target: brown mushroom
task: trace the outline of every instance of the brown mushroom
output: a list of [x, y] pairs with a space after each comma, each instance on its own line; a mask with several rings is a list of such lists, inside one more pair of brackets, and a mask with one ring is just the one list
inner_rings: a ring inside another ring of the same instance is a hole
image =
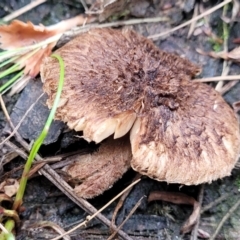
[[116, 140], [109, 138], [100, 146], [99, 151], [92, 154], [84, 155], [80, 155], [68, 157], [68, 161], [72, 163], [62, 169], [69, 178], [69, 182], [71, 182], [74, 187], [74, 191], [79, 197], [88, 198], [92, 198], [102, 193], [111, 187], [117, 180], [121, 178], [124, 173], [130, 168], [130, 162], [132, 157], [130, 145], [129, 136], [124, 137]]
[[[70, 128], [83, 132], [83, 137], [89, 141], [99, 142], [113, 134], [115, 138], [120, 138], [130, 131], [130, 137], [132, 152], [131, 166], [137, 171], [156, 180], [189, 185], [193, 185], [211, 181], [229, 175], [237, 160], [240, 149], [239, 126], [237, 118], [233, 111], [218, 93], [209, 86], [201, 83], [196, 83], [190, 80], [200, 69], [187, 60], [160, 50], [149, 40], [130, 30], [94, 29], [86, 33], [81, 34], [57, 51], [64, 60], [66, 73], [61, 102], [56, 114], [56, 118], [66, 122]], [[49, 96], [47, 104], [51, 108], [58, 84], [59, 68], [57, 61], [52, 58], [47, 58], [42, 66], [41, 75], [44, 85], [44, 90]]]

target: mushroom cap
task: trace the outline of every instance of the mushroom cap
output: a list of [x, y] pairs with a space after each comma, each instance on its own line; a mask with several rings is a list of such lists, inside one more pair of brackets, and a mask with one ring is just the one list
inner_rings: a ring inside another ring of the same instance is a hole
[[[200, 69], [188, 61], [181, 58], [175, 55], [160, 51], [152, 42], [132, 31], [121, 31], [110, 29], [94, 29], [77, 37], [55, 52], [63, 58], [65, 65], [65, 82], [59, 106], [56, 113], [56, 118], [67, 123], [70, 128], [78, 131], [82, 131], [85, 139], [98, 143], [114, 133], [114, 138], [118, 138], [125, 135], [131, 128], [138, 114], [144, 103], [145, 92], [156, 88], [164, 94], [167, 90], [169, 93], [176, 92], [182, 80], [190, 79]], [[55, 97], [58, 84], [59, 68], [58, 63], [55, 59], [48, 57], [45, 61], [41, 68], [41, 76], [44, 83], [43, 90], [48, 93], [49, 98], [46, 104], [51, 108]], [[155, 81], [156, 75], [160, 75], [162, 81]]]
[[[204, 84], [191, 82], [186, 83], [182, 85], [174, 99], [169, 98], [163, 105], [161, 99], [159, 105], [146, 106], [147, 112], [142, 116], [137, 119], [131, 131], [131, 137], [130, 135], [133, 157], [131, 163], [132, 167], [137, 171], [154, 179], [171, 183], [179, 183], [187, 185], [196, 185], [205, 182], [209, 182], [221, 178], [230, 174], [238, 158], [240, 142], [239, 137], [239, 128], [238, 121], [233, 111], [216, 91], [209, 86]], [[172, 100], [177, 107], [173, 110], [168, 105]]]
[[80, 197], [85, 198], [92, 198], [101, 194], [105, 191], [109, 189], [117, 180], [121, 178], [124, 173], [130, 168], [130, 162], [132, 157], [129, 136], [124, 137], [116, 140], [109, 138], [102, 143], [98, 151], [92, 154], [84, 155], [71, 156], [66, 159], [72, 163], [62, 169], [68, 176], [71, 182], [75, 182], [74, 186], [74, 190], [76, 194]]
[[[99, 142], [113, 134], [115, 138], [123, 137], [131, 128], [130, 137], [133, 157], [131, 163], [135, 170], [156, 180], [189, 185], [207, 182], [229, 175], [237, 160], [240, 146], [238, 120], [233, 111], [217, 92], [208, 86], [203, 84], [190, 81], [193, 76], [199, 72], [199, 68], [188, 61], [175, 55], [161, 51], [149, 40], [130, 30], [94, 29], [80, 35], [61, 48], [56, 51], [63, 59], [65, 63], [65, 81], [60, 103], [56, 114], [56, 118], [66, 122], [70, 128], [83, 132], [84, 138], [90, 141]], [[56, 94], [59, 72], [58, 62], [52, 58], [47, 58], [41, 68], [41, 76], [44, 83], [44, 90], [49, 96], [47, 104], [51, 107]]]

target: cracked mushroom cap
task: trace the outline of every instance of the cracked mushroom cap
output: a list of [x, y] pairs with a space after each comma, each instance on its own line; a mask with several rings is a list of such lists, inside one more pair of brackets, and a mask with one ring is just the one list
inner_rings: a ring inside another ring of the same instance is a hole
[[[199, 72], [199, 68], [190, 62], [175, 55], [161, 51], [149, 40], [130, 30], [95, 29], [80, 35], [55, 52], [63, 58], [65, 65], [65, 81], [60, 103], [55, 118], [66, 122], [70, 128], [83, 132], [83, 137], [89, 141], [99, 142], [113, 134], [115, 139], [123, 136], [130, 130], [130, 138], [133, 156], [131, 164], [135, 170], [156, 180], [189, 185], [207, 182], [229, 175], [237, 160], [239, 152], [239, 127], [237, 118], [233, 111], [218, 93], [207, 85], [190, 81], [193, 76]], [[59, 69], [58, 62], [52, 58], [47, 58], [41, 68], [41, 75], [45, 90], [49, 97], [47, 104], [51, 108], [55, 97], [58, 83]]]

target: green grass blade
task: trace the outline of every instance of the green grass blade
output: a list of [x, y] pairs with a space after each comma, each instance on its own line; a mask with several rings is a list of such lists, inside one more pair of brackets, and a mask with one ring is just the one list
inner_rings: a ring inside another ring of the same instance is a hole
[[20, 70], [19, 67], [20, 66], [17, 62], [17, 64], [15, 64], [1, 73], [0, 74], [0, 79], [10, 74], [19, 70]]
[[43, 130], [38, 138], [34, 143], [26, 163], [24, 169], [21, 180], [20, 181], [20, 185], [14, 202], [13, 207], [14, 210], [18, 210], [22, 203], [23, 196], [25, 191], [27, 181], [29, 172], [32, 165], [32, 163], [39, 149], [48, 133], [48, 131], [53, 120], [60, 98], [64, 83], [64, 74], [65, 76], [64, 64], [63, 59], [58, 55], [54, 54], [51, 56], [55, 58], [59, 61], [60, 67], [60, 72], [59, 83], [57, 93], [54, 102], [53, 106], [46, 122]]
[[1, 94], [10, 86], [20, 78], [24, 73], [24, 71], [20, 71], [20, 72], [16, 74], [13, 78], [8, 81], [3, 85], [0, 87], [0, 94]]
[[12, 63], [20, 56], [16, 56], [14, 57], [13, 57], [5, 61], [0, 64], [0, 68], [1, 68], [10, 63]]

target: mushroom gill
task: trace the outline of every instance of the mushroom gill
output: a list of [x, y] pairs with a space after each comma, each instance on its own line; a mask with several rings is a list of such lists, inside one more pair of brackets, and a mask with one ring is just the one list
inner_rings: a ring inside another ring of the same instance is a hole
[[[94, 29], [80, 35], [56, 51], [63, 59], [65, 63], [65, 80], [61, 103], [57, 110], [56, 118], [66, 122], [70, 128], [83, 132], [83, 137], [89, 141], [100, 142], [114, 133], [114, 138], [119, 138], [125, 135], [131, 128], [130, 137], [133, 157], [131, 163], [135, 170], [156, 180], [189, 185], [207, 182], [229, 175], [237, 160], [240, 148], [239, 131], [238, 121], [233, 111], [216, 91], [207, 85], [190, 81], [193, 76], [199, 72], [199, 68], [187, 60], [160, 50], [149, 40], [130, 30]], [[59, 68], [57, 61], [52, 58], [47, 58], [41, 68], [41, 75], [45, 91], [49, 97], [47, 104], [51, 108], [56, 92], [58, 82]]]

